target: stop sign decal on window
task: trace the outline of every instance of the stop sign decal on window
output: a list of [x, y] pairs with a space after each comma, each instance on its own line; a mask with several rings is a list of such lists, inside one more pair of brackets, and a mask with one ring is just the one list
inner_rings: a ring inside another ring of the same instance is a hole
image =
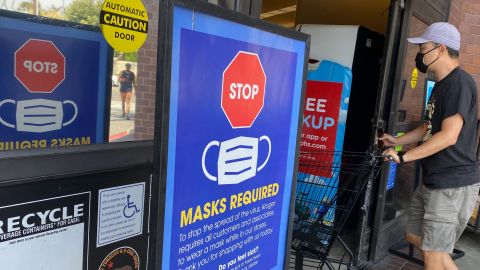
[[233, 59], [225, 70], [223, 74], [222, 93], [221, 106], [228, 120], [233, 128], [246, 128], [251, 127], [253, 123], [261, 111], [264, 104], [266, 76], [259, 58], [257, 54], [240, 51]]
[[15, 53], [14, 62], [15, 72], [15, 76], [24, 86], [29, 92], [36, 93], [52, 93], [55, 89], [65, 78], [65, 57], [52, 41], [33, 39], [28, 39]]

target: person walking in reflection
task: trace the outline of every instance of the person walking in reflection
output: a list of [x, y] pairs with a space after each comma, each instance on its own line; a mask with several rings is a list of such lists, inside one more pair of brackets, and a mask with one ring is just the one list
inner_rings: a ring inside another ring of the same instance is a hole
[[136, 78], [135, 73], [131, 69], [131, 63], [127, 63], [125, 66], [125, 70], [122, 70], [119, 75], [120, 89], [122, 105], [122, 116], [128, 120], [130, 120], [130, 114], [129, 116], [130, 109], [130, 105], [132, 97], [136, 88], [135, 80]]

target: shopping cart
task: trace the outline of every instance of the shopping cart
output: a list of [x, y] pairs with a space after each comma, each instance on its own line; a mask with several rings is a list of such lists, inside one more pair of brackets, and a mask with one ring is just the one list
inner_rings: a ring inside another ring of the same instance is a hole
[[[295, 216], [293, 232], [292, 247], [296, 254], [295, 265], [296, 270], [303, 269], [303, 262], [304, 254], [319, 260], [318, 269], [322, 269], [324, 265], [333, 270], [332, 262], [351, 266], [353, 254], [343, 240], [339, 236], [351, 212], [369, 181], [376, 179], [380, 170], [383, 158], [374, 147], [365, 153], [353, 152], [317, 151], [301, 152], [297, 182], [295, 207]], [[350, 255], [349, 262], [345, 261], [345, 254], [339, 261], [328, 257], [334, 239], [339, 241]]]

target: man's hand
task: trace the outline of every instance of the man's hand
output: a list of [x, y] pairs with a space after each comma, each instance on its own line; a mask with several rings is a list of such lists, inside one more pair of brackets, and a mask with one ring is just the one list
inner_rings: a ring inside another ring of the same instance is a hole
[[392, 136], [393, 135], [388, 134], [384, 134], [383, 137], [379, 138], [379, 140], [383, 141], [385, 146], [387, 147], [396, 146], [398, 145], [397, 138]]
[[386, 150], [381, 154], [385, 156], [386, 156], [385, 161], [389, 161], [387, 160], [394, 161], [396, 163], [400, 163], [400, 160], [397, 151], [396, 151], [392, 148], [390, 148]]

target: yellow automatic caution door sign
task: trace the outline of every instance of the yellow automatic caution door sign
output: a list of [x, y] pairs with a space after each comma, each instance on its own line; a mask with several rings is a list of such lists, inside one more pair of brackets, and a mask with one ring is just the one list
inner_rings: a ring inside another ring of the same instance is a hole
[[133, 52], [138, 50], [142, 46], [146, 39], [148, 30], [148, 17], [147, 12], [143, 4], [140, 0], [106, 0], [103, 5], [100, 16], [100, 23], [103, 34], [108, 43], [115, 49], [122, 52]]
[[416, 68], [414, 68], [413, 72], [412, 70], [411, 81], [411, 87], [412, 89], [416, 89], [418, 80], [418, 69]]

